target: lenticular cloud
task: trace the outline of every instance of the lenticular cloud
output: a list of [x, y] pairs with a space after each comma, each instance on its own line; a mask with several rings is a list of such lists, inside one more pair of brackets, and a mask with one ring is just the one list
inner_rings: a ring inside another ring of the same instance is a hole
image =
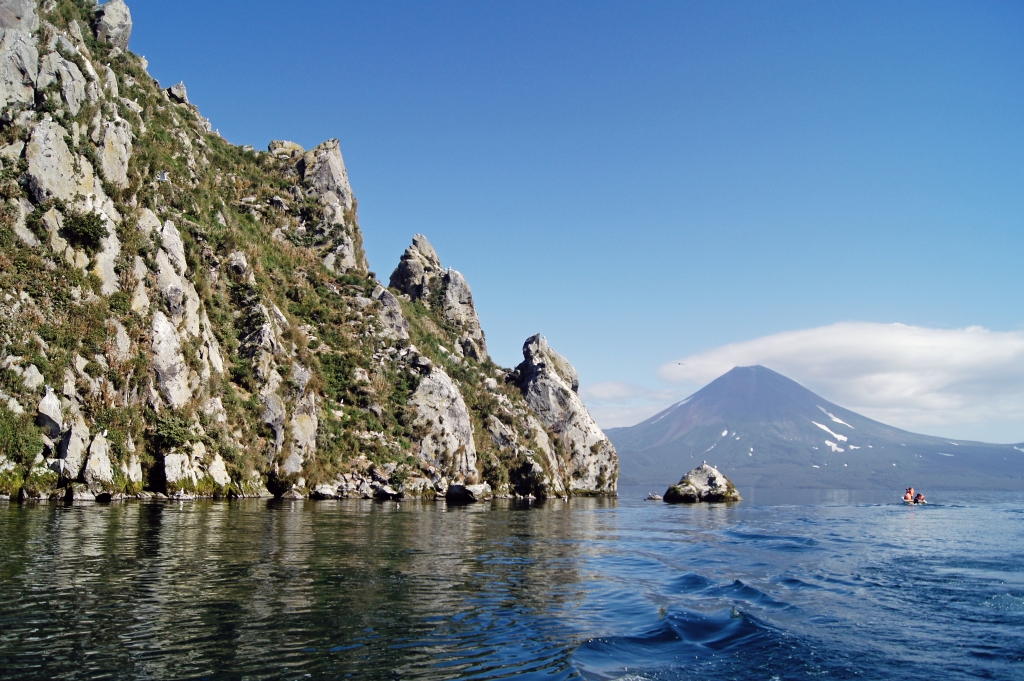
[[781, 333], [715, 348], [660, 367], [659, 377], [677, 383], [704, 384], [736, 366], [763, 365], [788, 376], [838, 404], [881, 421], [904, 428], [918, 429], [951, 424], [1000, 424], [1024, 421], [1024, 332], [995, 332], [979, 327], [950, 330], [916, 327], [899, 324], [843, 323], [835, 325]]

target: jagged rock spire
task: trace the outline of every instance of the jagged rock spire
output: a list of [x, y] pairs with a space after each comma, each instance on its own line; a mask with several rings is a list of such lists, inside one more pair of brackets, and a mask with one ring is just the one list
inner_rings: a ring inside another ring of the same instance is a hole
[[542, 335], [538, 334], [527, 339], [523, 348], [524, 360], [509, 377], [522, 393], [528, 405], [541, 423], [562, 440], [569, 454], [569, 460], [566, 464], [566, 486], [570, 490], [604, 493], [616, 492], [618, 472], [618, 455], [613, 445], [590, 415], [577, 393], [579, 383], [577, 372], [567, 360], [549, 347]]
[[423, 300], [429, 303], [436, 303], [435, 293], [439, 294], [442, 313], [447, 320], [455, 325], [463, 333], [459, 343], [465, 355], [481, 361], [487, 358], [486, 342], [474, 304], [471, 289], [461, 273], [452, 269], [443, 269], [437, 253], [424, 235], [416, 234], [413, 238], [411, 246], [403, 253], [399, 264], [390, 277], [390, 286], [408, 295], [414, 300]]

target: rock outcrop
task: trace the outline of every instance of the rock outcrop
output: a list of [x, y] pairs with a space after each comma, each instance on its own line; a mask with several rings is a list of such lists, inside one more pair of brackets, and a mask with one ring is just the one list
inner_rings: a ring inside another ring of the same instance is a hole
[[[87, 160], [75, 158], [65, 142], [67, 131], [52, 120], [44, 120], [35, 127], [26, 148], [26, 158], [28, 162], [28, 178], [30, 190], [37, 203], [53, 197], [67, 202], [71, 202], [94, 191], [95, 180], [92, 167]], [[76, 165], [81, 169], [76, 171]]]
[[132, 29], [132, 22], [130, 12], [123, 0], [108, 0], [100, 9], [101, 14], [97, 26], [97, 38], [110, 43], [121, 50], [127, 50]]
[[340, 142], [336, 139], [332, 139], [316, 147], [304, 155], [300, 164], [300, 169], [304, 182], [314, 190], [319, 196], [325, 196], [329, 193], [333, 194], [339, 204], [347, 210], [352, 210], [354, 198], [343, 159], [340, 150]]
[[420, 442], [420, 457], [456, 480], [476, 482], [477, 474], [477, 454], [470, 414], [462, 395], [452, 380], [442, 369], [435, 367], [423, 378], [410, 400], [410, 404], [417, 411], [414, 426], [422, 428], [427, 432]]
[[34, 103], [36, 82], [38, 77], [38, 50], [32, 34], [39, 29], [39, 21], [34, 0], [6, 0], [0, 4], [0, 108], [28, 106]]
[[461, 335], [458, 345], [459, 352], [479, 361], [487, 360], [486, 343], [469, 285], [459, 271], [443, 269], [436, 252], [425, 236], [418, 234], [413, 237], [412, 244], [403, 254], [399, 264], [390, 277], [390, 286], [409, 296], [413, 300], [422, 300], [429, 305], [439, 304], [445, 320], [453, 325]]
[[192, 395], [188, 377], [188, 368], [181, 350], [180, 338], [175, 328], [162, 312], [158, 311], [153, 315], [152, 332], [152, 357], [160, 392], [167, 404], [173, 408], [180, 408], [190, 400]]
[[688, 472], [677, 484], [670, 487], [663, 496], [664, 501], [668, 503], [730, 502], [737, 502], [742, 500], [740, 494], [726, 476], [705, 462], [701, 465]]
[[578, 378], [575, 370], [568, 361], [549, 347], [545, 339], [539, 334], [527, 339], [523, 347], [524, 360], [510, 376], [510, 380], [520, 389], [527, 403], [539, 421], [559, 439], [566, 451], [565, 469], [567, 490], [580, 492], [615, 493], [617, 485], [618, 457], [614, 447], [590, 415], [577, 393]]
[[190, 101], [183, 83], [166, 88], [147, 75], [148, 62], [128, 50], [133, 21], [125, 1], [0, 0], [0, 195], [0, 233], [9, 267], [0, 268], [0, 366], [5, 375], [0, 407], [26, 435], [23, 451], [0, 460], [0, 496], [81, 500], [162, 493], [181, 498], [216, 495], [346, 497], [395, 501], [405, 497], [445, 498], [457, 504], [498, 496], [532, 498], [615, 493], [615, 456], [575, 395], [579, 381], [568, 362], [549, 352], [517, 373], [519, 384], [489, 358], [472, 292], [462, 273], [445, 267], [427, 239], [417, 234], [385, 288], [368, 269], [354, 195], [336, 138], [307, 150], [292, 142], [273, 141], [266, 152], [228, 144]]

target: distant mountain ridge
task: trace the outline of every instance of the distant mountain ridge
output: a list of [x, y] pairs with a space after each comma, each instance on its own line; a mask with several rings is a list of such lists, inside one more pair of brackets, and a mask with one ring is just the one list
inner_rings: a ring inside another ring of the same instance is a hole
[[910, 485], [931, 489], [1024, 489], [1024, 445], [998, 445], [926, 436], [891, 427], [831, 403], [783, 375], [762, 366], [736, 367], [694, 394], [636, 426], [612, 429], [606, 432], [619, 451], [622, 483], [665, 485], [676, 481], [683, 473], [705, 460], [718, 466], [739, 487], [779, 488], [900, 489]]

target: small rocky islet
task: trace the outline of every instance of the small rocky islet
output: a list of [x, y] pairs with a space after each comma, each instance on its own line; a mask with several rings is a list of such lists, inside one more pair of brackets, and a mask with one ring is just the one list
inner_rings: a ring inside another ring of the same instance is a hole
[[337, 139], [307, 150], [292, 142], [274, 140], [264, 152], [227, 143], [191, 103], [183, 83], [165, 88], [148, 75], [146, 60], [128, 51], [132, 15], [123, 1], [0, 0], [0, 497], [27, 499], [104, 499], [142, 497], [436, 498], [467, 502], [499, 496], [615, 495], [619, 470], [616, 450], [579, 399], [577, 372], [539, 334], [526, 339], [521, 365], [502, 369], [490, 359], [469, 285], [461, 273], [445, 266], [425, 236], [416, 234], [385, 285], [368, 269], [354, 196]]
[[735, 502], [742, 501], [742, 497], [731, 481], [715, 467], [704, 463], [685, 474], [677, 484], [670, 486], [663, 496], [664, 502], [672, 504], [681, 504], [727, 502]]

